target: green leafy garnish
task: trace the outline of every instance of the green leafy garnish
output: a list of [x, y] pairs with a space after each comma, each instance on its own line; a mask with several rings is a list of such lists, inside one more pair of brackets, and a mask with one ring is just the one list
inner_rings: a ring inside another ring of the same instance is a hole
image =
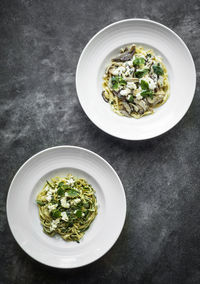
[[127, 85], [127, 82], [122, 78], [124, 77], [120, 77], [119, 79], [119, 83], [122, 87], [123, 86]]
[[145, 90], [141, 92], [140, 95], [144, 97], [150, 96], [148, 97], [153, 98], [153, 94], [154, 95], [152, 91], [150, 90]]
[[73, 197], [78, 196], [78, 192], [76, 190], [72, 189], [71, 189], [67, 191], [69, 197]]
[[57, 194], [60, 196], [64, 196], [65, 192], [65, 190], [64, 189], [60, 187], [57, 191]]
[[117, 89], [118, 87], [118, 76], [113, 76], [111, 79], [112, 87], [113, 89]]
[[46, 181], [49, 186], [53, 189], [55, 188], [47, 181]]
[[64, 184], [64, 182], [60, 182], [58, 185], [58, 187], [62, 187]]
[[131, 95], [128, 97], [128, 101], [131, 103], [135, 102], [134, 101], [134, 99], [133, 95]]
[[114, 83], [112, 86], [113, 89], [118, 89], [118, 83]]
[[157, 66], [155, 65], [153, 65], [153, 69], [155, 74], [159, 75], [163, 75], [164, 73], [163, 69], [161, 68], [159, 62]]
[[59, 218], [61, 216], [61, 212], [57, 209], [53, 210], [52, 210], [51, 214], [53, 218]]
[[141, 81], [141, 88], [144, 90], [149, 90], [149, 85], [146, 81], [142, 80]]
[[67, 190], [67, 189], [71, 189], [72, 188], [68, 185], [64, 185], [63, 184], [62, 189]]
[[123, 86], [127, 85], [127, 83], [123, 78], [122, 76], [112, 76], [111, 80], [112, 86], [113, 89], [117, 89], [119, 86], [119, 85]]
[[151, 98], [153, 98], [154, 93], [149, 89], [149, 85], [146, 81], [142, 80], [141, 81], [141, 87], [143, 91], [139, 94], [144, 97], [144, 98], [148, 96]]
[[38, 200], [36, 201], [38, 205], [42, 206], [45, 205], [45, 202], [43, 202]]
[[148, 52], [147, 57], [151, 58], [152, 55], [149, 53]]
[[135, 66], [139, 66], [145, 64], [145, 59], [141, 57], [138, 57], [134, 59], [133, 64]]
[[145, 70], [140, 70], [135, 72], [135, 76], [138, 78], [141, 78], [149, 72], [149, 70], [147, 69], [143, 69]]
[[77, 210], [75, 214], [79, 219], [82, 215], [82, 211], [81, 210]]

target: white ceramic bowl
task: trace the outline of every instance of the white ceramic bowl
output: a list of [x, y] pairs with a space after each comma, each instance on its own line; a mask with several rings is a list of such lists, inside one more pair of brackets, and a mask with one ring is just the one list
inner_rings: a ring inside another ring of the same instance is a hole
[[[7, 214], [9, 225], [14, 237], [23, 250], [33, 258], [42, 263], [53, 267], [62, 268], [73, 268], [82, 266], [90, 263], [96, 260], [106, 253], [112, 246], [119, 236], [124, 224], [126, 213], [126, 201], [123, 186], [118, 176], [112, 167], [102, 158], [96, 154], [88, 150], [82, 148], [70, 146], [61, 146], [48, 149], [38, 153], [31, 158], [19, 169], [11, 183], [7, 199]], [[96, 191], [98, 206], [98, 214], [88, 230], [86, 232], [80, 243], [72, 242], [66, 242], [59, 237], [50, 237], [43, 233], [39, 218], [38, 209], [35, 201], [37, 194], [42, 188], [46, 180], [58, 175], [64, 177], [68, 172], [76, 176], [86, 178]]]
[[[79, 60], [76, 72], [76, 85], [78, 97], [81, 105], [86, 114], [94, 124], [107, 133], [120, 138], [131, 140], [140, 140], [152, 138], [161, 134], [167, 131], [177, 124], [186, 113], [192, 101], [194, 95], [196, 83], [196, 75], [194, 63], [191, 55], [187, 47], [180, 37], [167, 27], [163, 25], [153, 21], [142, 19], [127, 19], [110, 25], [98, 32], [89, 42], [84, 49]], [[116, 115], [110, 108], [109, 104], [105, 103], [101, 96], [102, 88], [102, 78], [106, 67], [112, 57], [118, 53], [120, 48], [132, 43], [140, 44], [146, 47], [153, 48], [156, 54], [162, 56], [169, 73], [170, 91], [170, 96], [167, 102], [163, 105], [155, 110], [154, 114], [138, 119], [123, 117]]]

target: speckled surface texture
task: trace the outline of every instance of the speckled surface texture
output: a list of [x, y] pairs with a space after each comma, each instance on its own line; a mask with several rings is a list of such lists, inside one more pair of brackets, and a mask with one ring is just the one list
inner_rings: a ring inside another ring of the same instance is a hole
[[[104, 1], [24, 0], [2, 1], [0, 3], [0, 148], [1, 167], [0, 182], [1, 187], [0, 194], [0, 283], [58, 283], [114, 283], [163, 284], [200, 284], [200, 171], [200, 114], [199, 74], [200, 60], [200, 1], [157, 1], [142, 0], [138, 1]], [[5, 203], [10, 182], [18, 168], [32, 155], [45, 148], [64, 144], [82, 146], [96, 152], [108, 161], [118, 173], [124, 185], [127, 198], [127, 219], [122, 233], [117, 242], [106, 255], [91, 265], [70, 271], [53, 269], [40, 264], [33, 260], [22, 251], [13, 238], [7, 223]], [[93, 125], [85, 115], [78, 102], [75, 86], [75, 70], [81, 52], [88, 40], [99, 30], [112, 22], [131, 17], [139, 17], [159, 21], [175, 31], [187, 44], [193, 56], [197, 70], [197, 85], [195, 97], [187, 114], [175, 128], [160, 137], [148, 141], [130, 142], [116, 139], [104, 133]]]

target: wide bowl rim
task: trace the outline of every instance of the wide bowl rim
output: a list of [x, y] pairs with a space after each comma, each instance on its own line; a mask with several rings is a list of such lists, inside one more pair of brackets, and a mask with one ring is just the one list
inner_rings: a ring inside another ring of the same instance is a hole
[[[147, 140], [158, 137], [166, 133], [174, 127], [181, 121], [188, 111], [190, 107], [194, 97], [196, 88], [196, 70], [193, 58], [189, 49], [185, 43], [180, 36], [171, 29], [163, 24], [159, 23], [159, 22], [148, 19], [140, 18], [129, 18], [118, 21], [117, 21], [106, 26], [97, 32], [88, 42], [83, 49], [79, 58], [76, 69], [75, 83], [76, 85], [76, 91], [78, 98], [80, 104], [83, 110], [86, 115], [92, 122], [95, 125], [104, 132], [116, 138], [125, 140], [130, 141], [140, 141]], [[111, 133], [102, 127], [101, 127], [93, 120], [84, 107], [78, 92], [78, 75], [81, 63], [82, 60], [86, 52], [86, 51], [94, 39], [104, 32], [105, 31], [116, 25], [118, 25], [125, 22], [142, 22], [151, 23], [156, 25], [166, 30], [174, 35], [177, 39], [184, 47], [187, 53], [191, 63], [194, 73], [194, 78], [193, 85], [191, 89], [191, 94], [190, 100], [186, 109], [180, 117], [176, 120], [174, 124], [171, 125], [166, 127], [162, 132], [155, 134], [149, 135], [148, 137], [142, 138], [137, 138], [139, 137], [134, 138], [124, 137], [124, 135], [116, 135], [113, 133]]]
[[[6, 205], [6, 213], [9, 227], [14, 238], [17, 243], [23, 251], [33, 259], [38, 262], [47, 266], [50, 267], [61, 269], [74, 269], [88, 265], [96, 261], [105, 255], [114, 245], [118, 239], [123, 229], [125, 223], [127, 212], [127, 205], [126, 196], [125, 192], [124, 187], [119, 176], [113, 167], [102, 157], [96, 153], [92, 151], [82, 147], [70, 145], [62, 145], [58, 146], [50, 147], [39, 152], [35, 154], [25, 161], [17, 171], [12, 180], [10, 184], [9, 189], [7, 194]], [[23, 169], [29, 163], [38, 156], [43, 154], [43, 153], [51, 151], [57, 149], [61, 149], [59, 148], [77, 149], [86, 152], [99, 159], [108, 166], [113, 173], [114, 175], [117, 179], [119, 183], [120, 189], [120, 191], [123, 197], [124, 214], [122, 222], [121, 227], [113, 239], [112, 244], [108, 246], [109, 247], [95, 259], [93, 259], [85, 263], [75, 266], [53, 265], [49, 264], [44, 261], [39, 259], [23, 248], [23, 246], [20, 242], [20, 241], [16, 236], [10, 220], [9, 205], [10, 196], [12, 193], [12, 188], [18, 175]]]

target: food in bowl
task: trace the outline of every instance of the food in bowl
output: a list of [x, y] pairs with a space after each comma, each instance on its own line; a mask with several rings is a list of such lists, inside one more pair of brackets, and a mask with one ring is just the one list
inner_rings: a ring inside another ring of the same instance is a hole
[[111, 59], [111, 63], [107, 67], [103, 79], [103, 89], [102, 96], [105, 101], [110, 104], [113, 111], [119, 115], [131, 118], [140, 118], [146, 115], [153, 113], [155, 108], [160, 106], [167, 101], [169, 94], [169, 88], [168, 73], [165, 65], [161, 57], [156, 55], [152, 49], [146, 49], [143, 47], [132, 44], [120, 49], [120, 54]]
[[50, 236], [58, 234], [66, 241], [78, 241], [84, 236], [85, 232], [90, 226], [97, 214], [97, 202], [94, 189], [85, 179], [81, 178], [77, 178], [69, 174], [65, 178], [57, 177], [51, 179], [51, 181], [46, 181], [46, 182], [41, 192], [37, 196], [37, 200], [36, 200], [39, 210], [39, 214], [41, 223], [43, 227], [43, 231]]

